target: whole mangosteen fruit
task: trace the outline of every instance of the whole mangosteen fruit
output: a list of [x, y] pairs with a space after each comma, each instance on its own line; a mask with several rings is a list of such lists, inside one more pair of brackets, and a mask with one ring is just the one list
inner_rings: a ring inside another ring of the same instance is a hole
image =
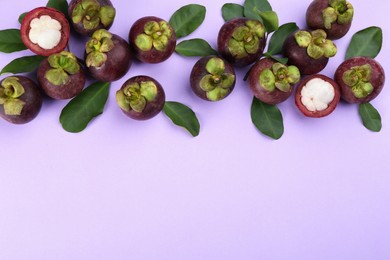
[[175, 31], [171, 25], [166, 21], [160, 18], [152, 16], [148, 16], [139, 19], [131, 26], [129, 33], [129, 43], [136, 58], [142, 62], [149, 63], [159, 63], [165, 61], [172, 55], [175, 50], [177, 40]]
[[334, 78], [341, 88], [341, 95], [344, 100], [349, 103], [365, 103], [370, 101], [377, 97], [383, 89], [385, 81], [385, 73], [383, 67], [374, 59], [367, 57], [353, 57], [343, 62], [336, 70]]
[[226, 22], [220, 29], [218, 36], [218, 53], [229, 62], [239, 67], [243, 67], [251, 64], [260, 58], [264, 50], [266, 42], [266, 30], [263, 24], [257, 20], [245, 18], [237, 18]]
[[73, 0], [69, 2], [68, 13], [71, 20], [73, 27], [77, 33], [86, 36], [91, 36], [95, 31], [100, 29], [104, 29], [108, 30], [112, 25], [115, 19], [116, 11], [112, 4], [110, 0]]
[[288, 58], [288, 63], [297, 67], [298, 67], [302, 75], [308, 75], [315, 74], [323, 70], [326, 66], [328, 64], [329, 58], [335, 56], [337, 52], [337, 47], [331, 40], [327, 39], [327, 35], [325, 31], [321, 29], [311, 31], [299, 30], [291, 34], [286, 40], [283, 45], [283, 55]]
[[42, 96], [40, 92], [38, 87], [35, 82], [28, 78], [23, 76], [12, 76], [3, 79], [0, 83], [0, 117], [11, 123], [16, 124], [24, 124], [29, 122], [32, 120], [38, 115], [42, 105]]
[[38, 69], [37, 78], [43, 91], [50, 97], [54, 99], [69, 99], [74, 97], [83, 90], [86, 80], [85, 73], [74, 54], [64, 51], [59, 53], [50, 55], [49, 57], [42, 61]]
[[85, 55], [85, 61], [87, 69], [94, 78], [100, 81], [107, 82], [115, 81], [123, 77], [128, 71], [132, 63], [132, 56], [129, 45], [124, 39], [117, 35], [111, 33], [104, 29], [101, 29], [94, 32], [91, 39], [86, 44]]
[[209, 56], [203, 57], [197, 61], [192, 70], [190, 76], [190, 84], [193, 91], [197, 96], [205, 100], [210, 101], [219, 101], [225, 98], [233, 91], [236, 81], [236, 75], [234, 69], [230, 63], [223, 59], [219, 57], [213, 55]]
[[151, 118], [157, 115], [163, 109], [165, 102], [165, 93], [160, 83], [154, 79], [148, 76], [141, 75], [133, 77], [128, 80], [122, 85], [121, 89], [117, 91], [116, 96], [116, 100], [118, 105], [124, 113], [124, 114], [133, 119], [138, 120], [146, 120]]
[[269, 58], [264, 58], [255, 63], [251, 68], [248, 79], [250, 88], [256, 98], [265, 103], [273, 105], [280, 103], [288, 99], [293, 92], [295, 84], [299, 82], [301, 77], [299, 69], [294, 65], [287, 66]]
[[306, 20], [308, 27], [314, 30], [317, 29], [322, 29], [326, 31], [328, 38], [333, 40], [342, 38], [349, 30], [351, 26], [354, 14], [354, 9], [351, 3], [350, 3], [345, 0], [314, 0], [309, 6], [306, 13]]
[[297, 89], [295, 95], [295, 103], [298, 108], [305, 116], [315, 118], [319, 118], [324, 117], [328, 115], [334, 111], [338, 104], [340, 100], [340, 89], [337, 83], [332, 79], [324, 75], [319, 74], [315, 74], [305, 78], [298, 84]]
[[70, 35], [70, 27], [68, 21], [63, 13], [60, 12], [55, 9], [46, 7], [39, 7], [28, 12], [23, 19], [20, 31], [21, 38], [25, 46], [35, 53], [42, 56], [49, 56], [52, 54], [60, 52], [65, 49], [68, 43]]

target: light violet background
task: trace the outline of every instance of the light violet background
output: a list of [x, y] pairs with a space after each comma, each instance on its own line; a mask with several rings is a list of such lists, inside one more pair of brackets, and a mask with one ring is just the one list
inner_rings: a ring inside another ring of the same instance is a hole
[[[390, 168], [389, 164], [390, 108], [390, 90], [387, 85], [373, 104], [382, 113], [383, 131], [374, 134], [362, 127], [356, 106], [343, 103], [326, 119], [310, 119], [302, 116], [291, 99], [279, 106], [284, 115], [285, 135], [276, 142], [260, 134], [251, 123], [250, 115], [251, 95], [246, 84], [242, 80], [246, 70], [237, 70], [238, 80], [235, 91], [224, 102], [208, 103], [197, 98], [189, 88], [188, 77], [196, 58], [184, 58], [175, 54], [165, 63], [154, 65], [134, 64], [126, 76], [111, 85], [109, 100], [103, 114], [94, 120], [83, 133], [75, 134], [65, 132], [58, 121], [59, 114], [68, 101], [46, 101], [38, 117], [28, 125], [16, 126], [0, 120], [0, 260], [76, 260], [83, 259], [106, 260], [114, 259], [143, 260], [233, 260], [237, 259], [320, 260], [390, 260]], [[185, 103], [196, 112], [201, 123], [201, 133], [196, 139], [174, 124], [162, 113], [148, 122], [132, 121], [124, 116], [115, 103], [115, 93], [125, 80], [140, 73], [154, 77], [163, 84], [168, 99]], [[336, 41], [340, 51], [322, 73], [331, 76], [342, 61], [353, 33], [373, 25], [382, 27], [385, 35], [383, 49], [377, 59], [389, 73], [388, 16], [389, 2], [355, 0], [356, 16], [350, 32], [343, 40]], [[117, 9], [117, 18], [111, 31], [127, 39], [128, 30], [134, 21], [143, 16], [154, 15], [168, 20], [175, 10], [191, 1], [113, 1]], [[192, 2], [207, 6], [207, 14], [204, 24], [188, 38], [204, 38], [215, 47], [218, 30], [223, 23], [220, 12], [223, 0], [198, 0]], [[46, 0], [16, 1], [0, 0], [2, 11], [0, 29], [18, 28], [17, 15], [33, 8], [46, 4]], [[271, 0], [272, 7], [279, 15], [281, 24], [294, 21], [301, 27], [305, 27], [304, 14], [310, 1], [295, 0], [291, 1]], [[12, 54], [0, 54], [0, 67], [22, 55], [32, 55], [29, 51]], [[76, 38], [71, 41], [71, 49], [81, 57], [84, 38]]]

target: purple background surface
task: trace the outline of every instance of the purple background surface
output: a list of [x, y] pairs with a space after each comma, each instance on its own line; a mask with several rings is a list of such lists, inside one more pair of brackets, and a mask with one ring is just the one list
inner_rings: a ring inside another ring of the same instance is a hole
[[[319, 120], [302, 117], [291, 99], [279, 106], [284, 115], [285, 135], [276, 142], [260, 134], [250, 122], [251, 94], [242, 79], [246, 69], [237, 70], [239, 80], [231, 96], [219, 103], [203, 102], [191, 92], [188, 82], [189, 73], [197, 59], [175, 55], [162, 64], [146, 65], [136, 62], [125, 77], [111, 84], [110, 96], [104, 113], [91, 123], [84, 132], [75, 135], [65, 132], [58, 121], [59, 114], [68, 101], [45, 101], [40, 115], [28, 125], [14, 126], [0, 119], [0, 260], [37, 259], [41, 260], [96, 259], [160, 259], [231, 259], [370, 260], [390, 260], [390, 185], [389, 146], [390, 89], [386, 86], [380, 96], [371, 103], [382, 113], [383, 131], [374, 134], [362, 127], [356, 106], [341, 103], [331, 116]], [[115, 103], [115, 93], [128, 78], [141, 74], [155, 77], [165, 88], [167, 99], [185, 103], [196, 112], [201, 123], [201, 133], [196, 139], [175, 125], [162, 113], [148, 122], [136, 122], [125, 117]], [[337, 42], [339, 52], [322, 73], [331, 76], [342, 61], [353, 33], [373, 25], [382, 27], [385, 36], [383, 50], [377, 58], [388, 73], [390, 52], [386, 36], [390, 34], [387, 21], [389, 1], [353, 1], [356, 11], [354, 23], [347, 36]], [[116, 0], [117, 18], [111, 31], [127, 39], [128, 30], [134, 21], [145, 15], [154, 15], [168, 20], [176, 9], [191, 2], [184, 0], [165, 2], [154, 0], [133, 2]], [[220, 12], [223, 0], [192, 2], [205, 5], [208, 11], [204, 24], [188, 38], [204, 38], [216, 47], [216, 35], [223, 22]], [[295, 0], [291, 1], [271, 0], [271, 4], [279, 16], [281, 24], [294, 21], [300, 26], [305, 27], [304, 14], [310, 1]], [[18, 14], [47, 3], [42, 0], [16, 2], [0, 0], [2, 11], [0, 29], [18, 28]], [[12, 54], [0, 54], [0, 68], [21, 55], [32, 55], [29, 51]], [[71, 41], [71, 49], [80, 57], [85, 39], [78, 38]]]

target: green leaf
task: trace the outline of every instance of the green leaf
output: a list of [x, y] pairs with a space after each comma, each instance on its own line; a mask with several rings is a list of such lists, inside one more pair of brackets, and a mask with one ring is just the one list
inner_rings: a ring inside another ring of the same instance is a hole
[[68, 2], [65, 0], [49, 0], [47, 4], [47, 7], [53, 8], [61, 12], [68, 18]]
[[265, 57], [273, 59], [278, 62], [282, 64], [287, 64], [288, 62], [288, 58], [287, 58], [276, 56], [267, 52], [263, 54]]
[[228, 21], [237, 18], [244, 17], [244, 8], [242, 5], [230, 3], [226, 3], [228, 4], [224, 4], [222, 8], [222, 15], [225, 21]]
[[368, 129], [375, 132], [380, 132], [382, 127], [381, 117], [378, 111], [369, 103], [363, 103], [359, 105], [359, 113], [362, 120], [364, 126]]
[[87, 126], [90, 121], [95, 117], [103, 113], [104, 108], [108, 98], [109, 92], [110, 83], [106, 82], [96, 82], [91, 85], [85, 89], [68, 103], [61, 112], [60, 119], [63, 129], [69, 132], [75, 133], [83, 131]]
[[269, 33], [273, 32], [277, 30], [279, 26], [279, 22], [278, 15], [273, 11], [261, 11], [263, 12], [259, 12], [259, 14], [262, 19], [263, 23], [266, 28], [267, 32]]
[[163, 110], [166, 115], [171, 119], [173, 123], [179, 126], [183, 127], [195, 137], [199, 135], [200, 129], [200, 125], [197, 117], [195, 113], [188, 107], [183, 104], [176, 102], [166, 101]]
[[373, 26], [360, 31], [355, 34], [354, 35], [348, 48], [346, 55], [346, 59], [351, 59], [349, 58], [360, 56], [364, 56], [374, 58], [378, 55], [382, 47], [383, 39], [382, 29], [378, 27]]
[[25, 50], [27, 49], [22, 40], [20, 34], [20, 30], [18, 29], [7, 29], [5, 30], [1, 30], [0, 33], [0, 52], [9, 53]]
[[197, 56], [201, 56], [216, 55], [217, 51], [210, 46], [208, 42], [202, 39], [191, 39], [189, 40], [183, 41], [176, 46], [176, 52], [181, 55], [191, 57]]
[[251, 109], [251, 115], [253, 123], [259, 131], [268, 136], [276, 140], [280, 138], [283, 135], [284, 131], [283, 119], [282, 115], [280, 111], [276, 105], [270, 105], [263, 102], [254, 97]]
[[177, 38], [181, 38], [186, 36], [190, 34], [196, 30], [203, 22], [205, 18], [206, 13], [206, 9], [204, 6], [196, 4], [191, 4], [184, 6], [177, 10], [171, 17], [169, 22], [174, 29], [176, 33]]
[[7, 73], [11, 73], [14, 74], [32, 72], [36, 70], [39, 66], [40, 64], [46, 57], [34, 55], [32, 56], [26, 56], [19, 58], [15, 59], [8, 64], [1, 70], [0, 75]]
[[18, 20], [21, 25], [24, 18], [27, 14], [29, 12], [24, 12], [26, 13], [22, 13], [19, 17]]
[[272, 11], [272, 8], [270, 4], [267, 0], [245, 0], [244, 5], [244, 13], [245, 17], [253, 19], [259, 19], [260, 17], [258, 13], [259, 13], [259, 11], [265, 12], [263, 11]]
[[299, 29], [299, 28], [296, 24], [296, 23], [291, 22], [293, 23], [289, 23], [281, 25], [278, 29], [278, 30], [273, 33], [270, 40], [268, 48], [268, 52], [272, 55], [282, 54], [283, 50], [283, 45], [286, 39], [295, 31]]

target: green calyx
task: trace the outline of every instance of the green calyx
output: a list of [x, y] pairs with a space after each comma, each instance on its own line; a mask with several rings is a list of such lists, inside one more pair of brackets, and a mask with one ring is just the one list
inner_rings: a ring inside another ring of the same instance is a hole
[[115, 16], [116, 12], [114, 8], [110, 6], [101, 6], [97, 0], [83, 0], [78, 4], [77, 4], [73, 10], [72, 15], [72, 19], [74, 23], [83, 23], [83, 27], [87, 30], [92, 30], [97, 28], [101, 23], [106, 27], [113, 23]]
[[231, 89], [234, 85], [235, 81], [235, 75], [225, 72], [225, 64], [223, 60], [217, 57], [213, 57], [207, 62], [206, 67], [207, 74], [201, 79], [200, 83], [200, 87], [204, 92], [205, 90], [208, 100], [213, 101], [218, 101], [226, 97], [231, 91]]
[[255, 54], [259, 49], [259, 44], [261, 40], [265, 37], [266, 30], [264, 26], [260, 21], [254, 20], [248, 20], [245, 25], [239, 27], [235, 29], [230, 40], [229, 39], [228, 46], [229, 50], [232, 55], [237, 58], [243, 58], [251, 54]]
[[137, 47], [143, 51], [150, 51], [153, 47], [159, 51], [164, 51], [167, 47], [172, 36], [173, 32], [169, 25], [166, 21], [162, 21], [158, 22], [154, 21], [150, 21], [145, 24], [144, 28], [144, 32], [136, 37], [135, 44]]
[[303, 48], [307, 48], [307, 52], [310, 57], [314, 59], [318, 59], [324, 57], [329, 58], [335, 56], [337, 53], [337, 48], [335, 44], [331, 40], [327, 39], [327, 35], [325, 31], [320, 29], [310, 32], [301, 30], [295, 33], [295, 39], [298, 45]]
[[372, 68], [369, 64], [365, 64], [367, 65], [353, 67], [349, 70], [344, 73], [342, 78], [344, 83], [351, 88], [353, 93], [356, 98], [364, 98], [371, 94], [373, 92], [374, 88], [370, 82], [372, 75]]
[[94, 67], [100, 67], [104, 64], [107, 59], [107, 53], [114, 48], [114, 44], [112, 40], [113, 35], [103, 28], [94, 32], [91, 39], [86, 43], [86, 54], [87, 52], [86, 63], [87, 67], [93, 66]]
[[48, 62], [51, 68], [45, 73], [45, 77], [48, 81], [54, 85], [59, 86], [65, 84], [69, 81], [69, 75], [72, 75], [80, 71], [80, 66], [78, 62], [76, 57], [71, 53], [66, 51], [62, 51], [61, 53], [54, 54], [48, 57]]
[[21, 115], [25, 102], [19, 99], [24, 93], [25, 92], [24, 88], [20, 83], [18, 78], [16, 77], [9, 77], [5, 79], [4, 79], [0, 87], [0, 105], [3, 105], [5, 115], [9, 115], [16, 116]]
[[354, 9], [352, 5], [348, 2], [345, 0], [329, 0], [329, 7], [323, 10], [322, 14], [324, 22], [324, 25], [326, 29], [331, 29], [332, 25], [332, 24], [337, 23], [341, 25], [351, 23], [354, 15]]
[[259, 77], [259, 82], [262, 87], [268, 91], [271, 92], [275, 91], [276, 88], [283, 92], [289, 92], [291, 84], [295, 84], [299, 82], [301, 77], [299, 69], [295, 66], [287, 66], [280, 63], [274, 63], [271, 69], [267, 69], [263, 70]]
[[157, 95], [158, 89], [156, 85], [153, 81], [146, 81], [138, 83], [133, 83], [128, 85], [124, 88], [116, 92], [116, 100], [120, 108], [124, 110], [124, 111], [128, 111], [133, 110], [141, 113], [145, 108], [148, 102], [154, 101]]

